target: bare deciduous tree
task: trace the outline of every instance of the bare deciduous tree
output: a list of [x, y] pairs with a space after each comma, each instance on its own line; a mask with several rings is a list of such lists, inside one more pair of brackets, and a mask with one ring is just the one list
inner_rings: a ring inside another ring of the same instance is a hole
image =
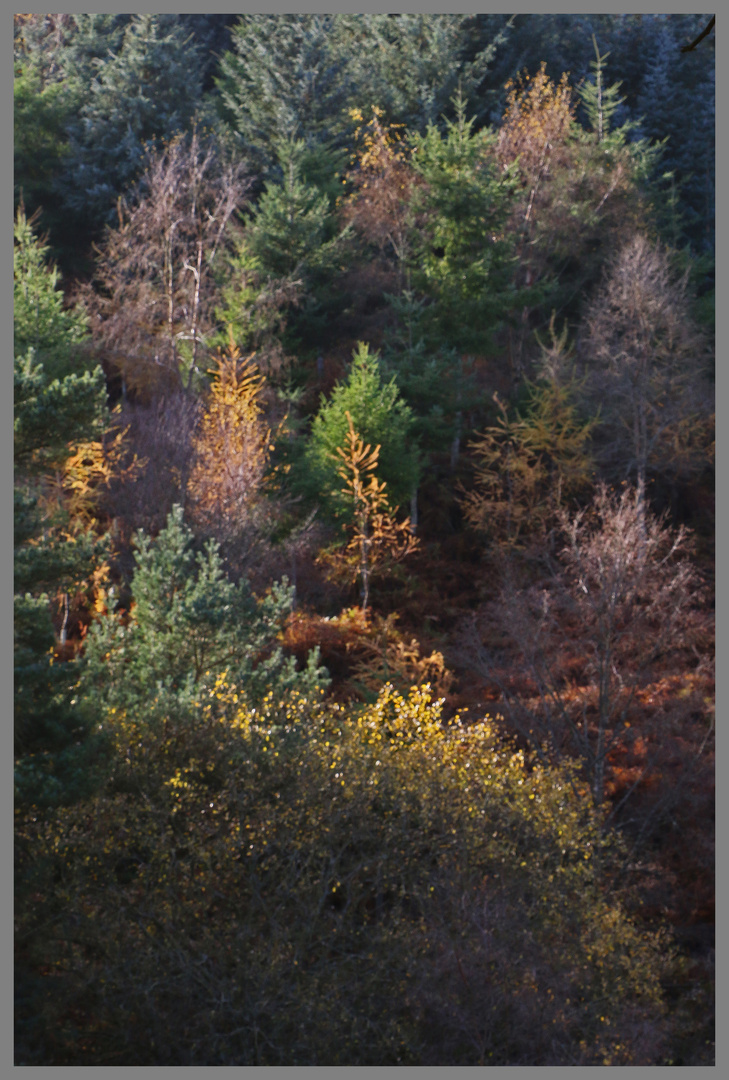
[[[646, 511], [640, 491], [629, 487], [618, 495], [601, 486], [589, 508], [571, 517], [563, 511], [562, 524], [566, 541], [557, 567], [543, 585], [520, 590], [507, 582], [497, 603], [487, 612], [490, 622], [501, 627], [516, 658], [516, 668], [533, 686], [531, 697], [515, 693], [503, 671], [503, 659], [483, 646], [481, 632], [472, 637], [470, 656], [482, 674], [499, 685], [508, 719], [542, 754], [558, 756], [571, 750], [584, 761], [596, 805], [604, 801], [606, 772], [611, 751], [633, 739], [639, 703], [638, 694], [655, 669], [656, 662], [688, 645], [692, 612], [700, 581], [687, 557], [689, 538], [686, 529], [670, 530], [663, 521]], [[571, 680], [564, 664], [565, 654], [575, 645], [581, 655], [581, 686]]]
[[409, 250], [408, 234], [411, 223], [409, 205], [412, 189], [419, 180], [411, 167], [409, 157], [397, 125], [385, 125], [380, 121], [384, 111], [374, 106], [371, 120], [365, 124], [361, 110], [352, 110], [351, 115], [361, 125], [356, 131], [362, 142], [355, 166], [346, 176], [351, 190], [343, 208], [345, 220], [353, 224], [366, 240], [394, 257], [398, 273], [398, 283], [402, 288], [403, 270]]
[[173, 139], [162, 152], [151, 157], [149, 166], [129, 200], [119, 200], [119, 226], [109, 231], [98, 255], [95, 288], [87, 287], [84, 298], [92, 314], [92, 328], [96, 345], [102, 357], [120, 369], [126, 385], [147, 397], [161, 390], [190, 385], [198, 370], [218, 295], [213, 272], [227, 238], [226, 228], [233, 213], [243, 203], [248, 187], [243, 165], [223, 162], [211, 142], [206, 142], [196, 132]]
[[602, 421], [593, 443], [609, 478], [631, 478], [643, 489], [651, 472], [659, 472], [674, 478], [700, 470], [713, 452], [713, 408], [708, 375], [710, 360], [707, 343], [691, 320], [686, 275], [680, 276], [672, 269], [669, 253], [638, 233], [618, 251], [608, 269], [605, 280], [587, 313], [580, 351], [587, 378], [587, 393]]

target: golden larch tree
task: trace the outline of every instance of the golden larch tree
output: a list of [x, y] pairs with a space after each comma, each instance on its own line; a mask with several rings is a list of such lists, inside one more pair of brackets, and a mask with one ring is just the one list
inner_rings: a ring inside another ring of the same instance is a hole
[[201, 532], [215, 538], [222, 544], [240, 538], [257, 525], [262, 509], [261, 485], [268, 464], [271, 447], [271, 433], [263, 419], [262, 393], [265, 381], [251, 355], [243, 360], [231, 337], [227, 352], [217, 354], [208, 403], [194, 438], [194, 461], [187, 489], [189, 511], [194, 526]]
[[373, 573], [392, 566], [416, 549], [418, 541], [412, 530], [410, 518], [398, 523], [394, 516], [397, 510], [390, 507], [385, 482], [378, 480], [375, 471], [377, 467], [380, 447], [370, 448], [355, 431], [351, 415], [347, 410], [348, 429], [343, 447], [337, 448], [335, 458], [341, 462], [337, 473], [344, 482], [342, 492], [352, 506], [352, 515], [349, 527], [350, 538], [345, 547], [324, 552], [320, 559], [330, 567], [334, 576], [354, 581], [360, 576], [362, 583], [362, 608], [366, 617], [369, 600], [370, 580]]

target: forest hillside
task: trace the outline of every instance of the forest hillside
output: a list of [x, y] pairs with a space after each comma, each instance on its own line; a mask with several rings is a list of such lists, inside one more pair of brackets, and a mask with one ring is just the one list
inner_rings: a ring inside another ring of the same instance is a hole
[[15, 1064], [30, 1065], [714, 1065], [714, 34], [709, 15], [23, 15], [14, 15], [15, 861]]

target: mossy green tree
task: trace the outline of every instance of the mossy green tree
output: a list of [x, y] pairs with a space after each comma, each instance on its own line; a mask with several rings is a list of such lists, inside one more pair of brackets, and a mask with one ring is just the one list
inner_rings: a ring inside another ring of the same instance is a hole
[[297, 673], [295, 658], [284, 656], [277, 639], [292, 605], [293, 591], [284, 580], [258, 601], [243, 577], [235, 585], [225, 574], [217, 542], [209, 540], [201, 551], [194, 551], [192, 531], [184, 524], [181, 507], [174, 507], [156, 541], [140, 532], [136, 534], [135, 570], [131, 584], [133, 603], [129, 614], [111, 613], [97, 620], [88, 636], [85, 651], [85, 693], [114, 709], [149, 707], [151, 715], [172, 708], [177, 700], [185, 701], [226, 671], [249, 700], [256, 701], [273, 687], [279, 693], [292, 686], [309, 691], [327, 683], [326, 672], [318, 665], [318, 651], [310, 652], [306, 669]]
[[56, 230], [62, 223], [62, 215], [54, 189], [54, 181], [64, 166], [68, 150], [66, 128], [73, 114], [74, 100], [63, 83], [44, 83], [38, 64], [28, 58], [16, 65], [14, 84], [14, 168], [16, 205], [23, 204], [31, 214], [42, 210], [44, 225], [52, 230], [57, 241]]
[[370, 445], [379, 445], [378, 473], [387, 486], [393, 504], [407, 507], [416, 491], [419, 477], [419, 452], [413, 436], [413, 413], [400, 395], [394, 377], [385, 383], [380, 369], [379, 354], [371, 353], [367, 344], [361, 342], [355, 352], [347, 379], [337, 384], [328, 400], [323, 398], [318, 412], [314, 419], [308, 443], [299, 468], [294, 470], [294, 482], [307, 493], [310, 499], [318, 501], [327, 514], [339, 519], [346, 519], [350, 511], [342, 493], [337, 450], [345, 444], [349, 428], [348, 413], [357, 432]]

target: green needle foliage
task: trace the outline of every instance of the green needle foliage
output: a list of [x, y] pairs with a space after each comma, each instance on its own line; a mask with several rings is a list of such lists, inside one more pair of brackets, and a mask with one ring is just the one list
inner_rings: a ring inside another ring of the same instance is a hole
[[520, 302], [512, 284], [515, 261], [514, 237], [505, 231], [515, 180], [510, 170], [500, 171], [491, 153], [493, 138], [486, 130], [474, 132], [472, 119], [467, 121], [465, 101], [460, 95], [454, 100], [456, 119], [448, 124], [444, 135], [432, 124], [423, 136], [414, 136], [412, 165], [424, 182], [413, 190], [413, 210], [420, 223], [414, 232], [410, 250], [413, 287], [432, 302], [424, 313], [423, 326], [430, 344], [488, 353], [494, 331]]
[[159, 14], [135, 14], [125, 29], [118, 51], [104, 54], [92, 64], [94, 72], [90, 90], [70, 130], [68, 166], [62, 178], [62, 191], [67, 207], [87, 225], [90, 218], [97, 229], [116, 220], [116, 200], [139, 178], [149, 144], [157, 147], [188, 128], [201, 101], [201, 68], [196, 47], [174, 16]]
[[589, 126], [599, 143], [609, 136], [614, 116], [625, 99], [619, 96], [620, 82], [606, 86], [604, 81], [605, 63], [610, 53], [600, 54], [594, 34], [592, 38], [596, 59], [589, 64], [593, 75], [593, 81], [586, 81], [580, 88], [579, 95]]
[[[32, 227], [21, 211], [16, 220], [15, 278], [16, 302], [14, 383], [15, 395], [14, 436], [15, 464], [14, 518], [15, 530], [15, 637], [14, 660], [15, 690], [15, 790], [17, 806], [48, 806], [80, 799], [94, 789], [105, 744], [93, 727], [93, 713], [80, 704], [78, 692], [79, 663], [59, 660], [56, 647], [63, 642], [63, 628], [58, 638], [52, 618], [64, 601], [85, 589], [103, 559], [104, 545], [87, 532], [75, 532], [68, 522], [53, 519], [41, 507], [48, 472], [61, 466], [75, 443], [99, 439], [103, 430], [106, 399], [102, 370], [69, 373], [86, 333], [86, 320], [81, 312], [62, 309], [56, 274], [44, 261], [48, 249], [33, 236]], [[35, 346], [48, 363], [49, 370], [36, 359]]]
[[49, 263], [49, 245], [36, 236], [34, 229], [35, 218], [28, 219], [21, 206], [16, 213], [14, 228], [14, 348], [16, 357], [25, 355], [31, 347], [34, 351], [36, 361], [42, 363], [46, 379], [62, 377], [73, 371], [82, 371], [85, 366], [84, 348], [89, 340], [87, 315], [80, 309], [64, 307], [59, 271]]
[[244, 578], [236, 585], [225, 576], [217, 542], [209, 541], [201, 551], [194, 553], [192, 532], [184, 525], [181, 507], [174, 507], [155, 543], [141, 532], [136, 535], [136, 567], [131, 585], [134, 604], [126, 617], [112, 613], [99, 619], [90, 630], [86, 651], [85, 693], [115, 708], [167, 707], [178, 698], [184, 700], [224, 672], [241, 687], [248, 700], [255, 701], [273, 687], [278, 693], [293, 686], [307, 692], [327, 683], [326, 671], [318, 666], [318, 650], [310, 653], [305, 671], [297, 672], [294, 657], [285, 658], [277, 641], [290, 610], [294, 593], [286, 581], [273, 586], [267, 597], [257, 601]]
[[341, 231], [332, 209], [330, 195], [305, 177], [308, 165], [317, 174], [326, 155], [308, 153], [302, 139], [277, 143], [277, 161], [281, 174], [281, 181], [268, 181], [255, 209], [245, 220], [237, 238], [237, 251], [229, 260], [221, 292], [223, 304], [217, 313], [222, 323], [232, 328], [237, 343], [243, 348], [262, 348], [264, 359], [274, 340], [289, 348], [316, 346], [333, 311], [343, 303], [335, 284], [338, 274], [345, 269], [351, 230], [346, 226]]
[[398, 296], [387, 296], [388, 301], [399, 322], [388, 335], [383, 352], [383, 367], [386, 373], [393, 375], [403, 398], [413, 412], [413, 431], [419, 447], [425, 452], [438, 453], [451, 448], [454, 439], [461, 434], [463, 409], [476, 405], [481, 395], [472, 374], [470, 360], [461, 356], [456, 349], [444, 346], [430, 350], [426, 344], [427, 302], [425, 298], [418, 299], [411, 290], [405, 290]]
[[26, 59], [23, 63], [16, 62], [14, 85], [14, 170], [16, 203], [25, 205], [32, 215], [42, 208], [44, 215], [44, 224], [50, 227], [56, 240], [56, 231], [62, 222], [62, 216], [54, 190], [54, 181], [64, 167], [68, 148], [66, 129], [73, 116], [74, 100], [65, 83], [45, 84], [38, 64]]
[[309, 145], [329, 142], [338, 129], [348, 83], [346, 63], [332, 55], [330, 41], [332, 23], [338, 16], [322, 14], [244, 14], [231, 32], [232, 49], [222, 57], [217, 84], [222, 112], [249, 156], [267, 173], [275, 163], [277, 147], [281, 139], [301, 138]]
[[341, 493], [341, 482], [338, 472], [337, 449], [344, 445], [349, 428], [348, 413], [357, 432], [366, 443], [379, 446], [378, 475], [385, 482], [393, 506], [407, 506], [417, 486], [419, 474], [419, 453], [413, 437], [413, 417], [411, 409], [401, 398], [394, 378], [384, 383], [380, 371], [379, 354], [370, 352], [367, 344], [361, 341], [354, 355], [348, 379], [335, 387], [329, 400], [322, 399], [322, 404], [313, 422], [311, 434], [296, 481], [312, 499], [317, 498], [327, 513], [345, 519], [350, 510]]

